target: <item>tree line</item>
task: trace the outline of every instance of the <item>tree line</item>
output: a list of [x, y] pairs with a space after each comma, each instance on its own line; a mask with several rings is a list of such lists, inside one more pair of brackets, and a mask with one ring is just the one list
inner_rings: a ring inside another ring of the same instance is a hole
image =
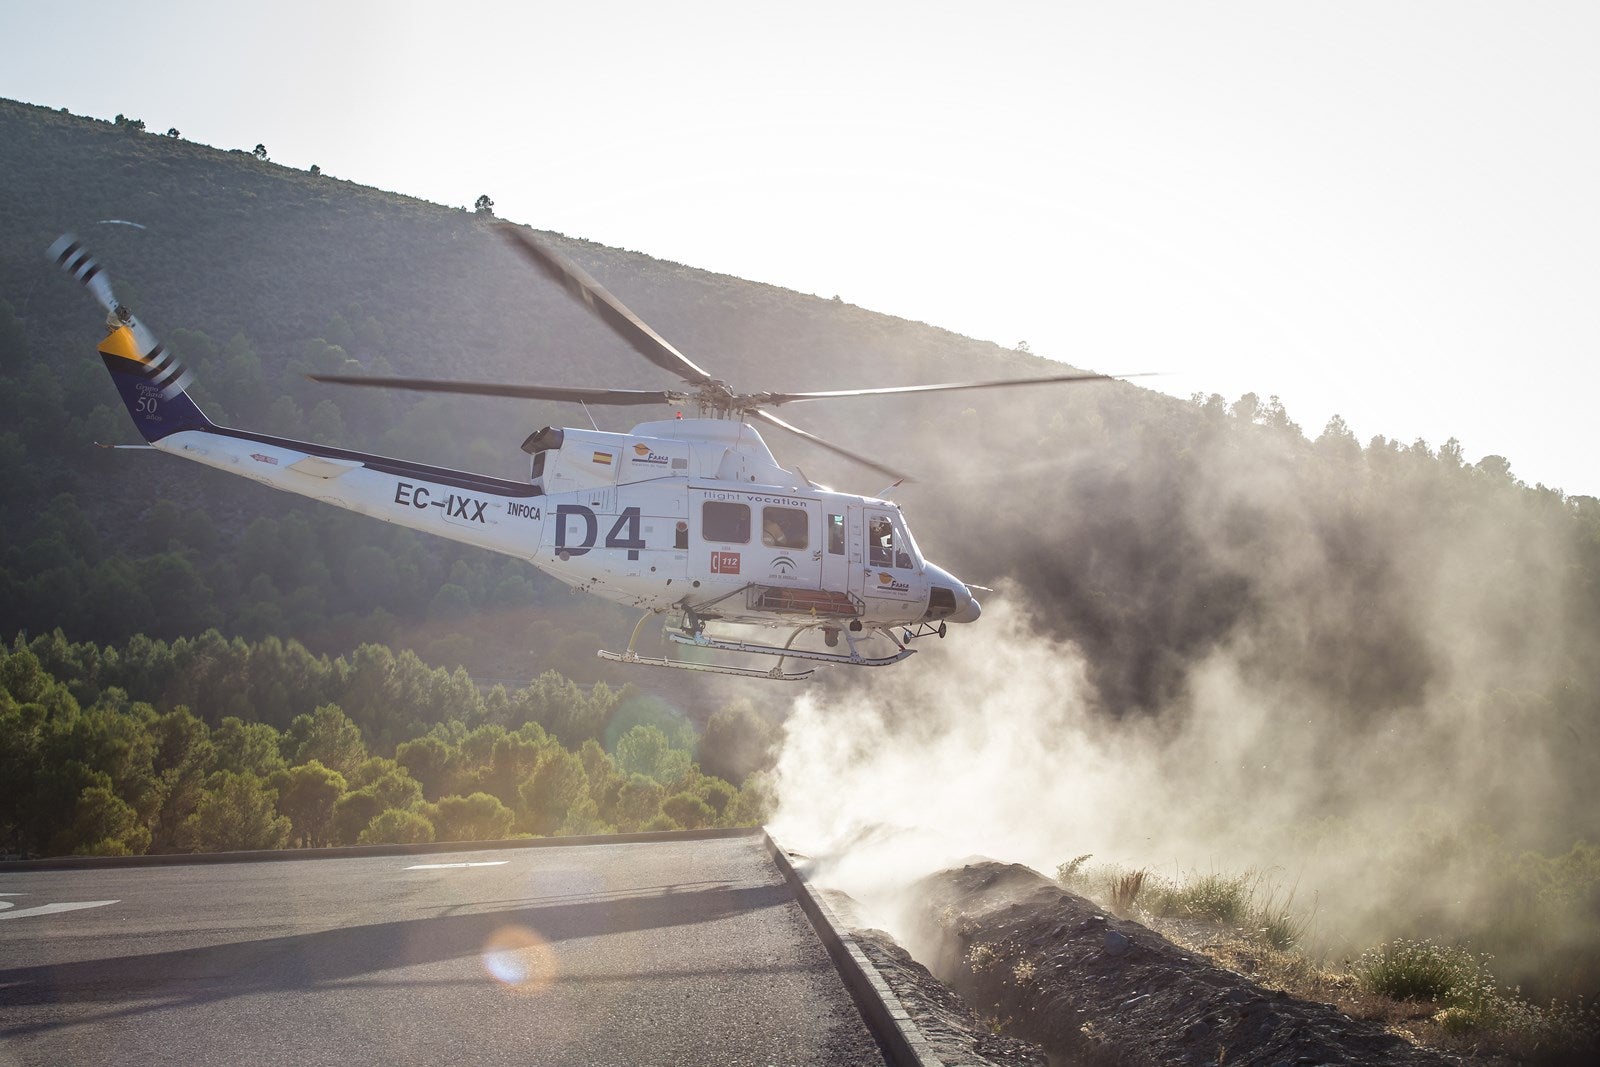
[[413, 654], [365, 644], [348, 659], [314, 656], [296, 642], [224, 640], [217, 632], [169, 643], [138, 636], [121, 647], [70, 642], [59, 630], [0, 650], [0, 850], [19, 856], [78, 854], [112, 855], [445, 841], [752, 825], [764, 819], [770, 799], [765, 774], [774, 737], [772, 724], [744, 705], [719, 708], [698, 731], [685, 715], [628, 687], [580, 686], [552, 671], [519, 689], [478, 690], [464, 672], [429, 667]]

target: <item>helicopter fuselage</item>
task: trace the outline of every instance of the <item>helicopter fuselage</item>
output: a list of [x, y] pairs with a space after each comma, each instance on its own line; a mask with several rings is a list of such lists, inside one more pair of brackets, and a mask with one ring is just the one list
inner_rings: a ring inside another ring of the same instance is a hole
[[[727, 420], [681, 419], [642, 424], [627, 434], [545, 427], [523, 446], [533, 457], [528, 482], [495, 478], [214, 426], [154, 435], [153, 447], [372, 517], [526, 560], [568, 585], [627, 606], [663, 612], [688, 609], [700, 618], [735, 623], [858, 629], [976, 619], [977, 605], [962, 582], [923, 559], [897, 505], [885, 499], [828, 491], [779, 466], [754, 428]], [[152, 394], [143, 401], [154, 419], [168, 402]]]

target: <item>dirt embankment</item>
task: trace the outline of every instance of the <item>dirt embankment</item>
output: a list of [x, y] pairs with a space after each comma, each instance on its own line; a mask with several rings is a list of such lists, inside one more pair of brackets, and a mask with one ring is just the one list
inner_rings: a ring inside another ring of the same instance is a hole
[[1362, 1064], [1399, 1067], [1441, 1067], [1455, 1060], [1415, 1046], [1373, 1024], [1352, 1020], [1332, 1007], [1273, 992], [1178, 947], [1139, 924], [1116, 919], [1089, 900], [1063, 890], [1034, 871], [1018, 865], [983, 863], [930, 875], [915, 887], [922, 906], [906, 946], [977, 1010], [1043, 1046], [1056, 1062], [1084, 1064]]

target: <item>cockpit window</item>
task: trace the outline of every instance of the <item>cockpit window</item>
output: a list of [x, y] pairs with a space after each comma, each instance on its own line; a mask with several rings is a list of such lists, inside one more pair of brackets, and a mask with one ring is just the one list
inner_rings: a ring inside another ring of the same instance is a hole
[[768, 506], [762, 508], [762, 544], [769, 547], [804, 549], [808, 544], [806, 512], [802, 509]]
[[869, 561], [875, 566], [893, 566], [895, 557], [894, 527], [886, 515], [871, 515], [868, 520]]
[[908, 536], [887, 515], [875, 514], [868, 516], [867, 525], [869, 553], [869, 561], [876, 566], [911, 569], [915, 566]]

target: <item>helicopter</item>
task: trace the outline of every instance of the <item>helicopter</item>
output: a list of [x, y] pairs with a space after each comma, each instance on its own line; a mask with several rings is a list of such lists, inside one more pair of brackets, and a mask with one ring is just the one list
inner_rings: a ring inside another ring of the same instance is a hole
[[[541, 273], [559, 285], [648, 362], [681, 380], [675, 388], [633, 390], [347, 375], [311, 375], [314, 381], [339, 385], [622, 406], [668, 405], [680, 409], [672, 419], [641, 422], [626, 433], [546, 425], [520, 445], [530, 459], [526, 480], [494, 477], [212, 424], [188, 394], [193, 375], [114, 295], [108, 275], [79, 240], [64, 233], [46, 255], [91, 292], [108, 314], [98, 351], [145, 444], [110, 447], [156, 449], [368, 516], [525, 560], [565, 584], [643, 611], [623, 652], [597, 650], [602, 660], [797, 682], [815, 673], [806, 663], [880, 667], [907, 659], [917, 638], [946, 635], [948, 625], [976, 622], [982, 613], [975, 589], [924, 557], [890, 492], [908, 476], [780, 419], [769, 410], [780, 405], [841, 398], [1113, 380], [1131, 376], [1079, 373], [1027, 378], [810, 392], [738, 393], [674, 348], [591, 276], [526, 227], [497, 222], [496, 230]], [[896, 481], [874, 497], [833, 491], [778, 463], [756, 424], [781, 429]], [[703, 654], [646, 656], [635, 650], [645, 622], [662, 617], [668, 642]], [[783, 642], [748, 639], [731, 627], [788, 630]], [[704, 658], [715, 653], [775, 659], [767, 668]]]

